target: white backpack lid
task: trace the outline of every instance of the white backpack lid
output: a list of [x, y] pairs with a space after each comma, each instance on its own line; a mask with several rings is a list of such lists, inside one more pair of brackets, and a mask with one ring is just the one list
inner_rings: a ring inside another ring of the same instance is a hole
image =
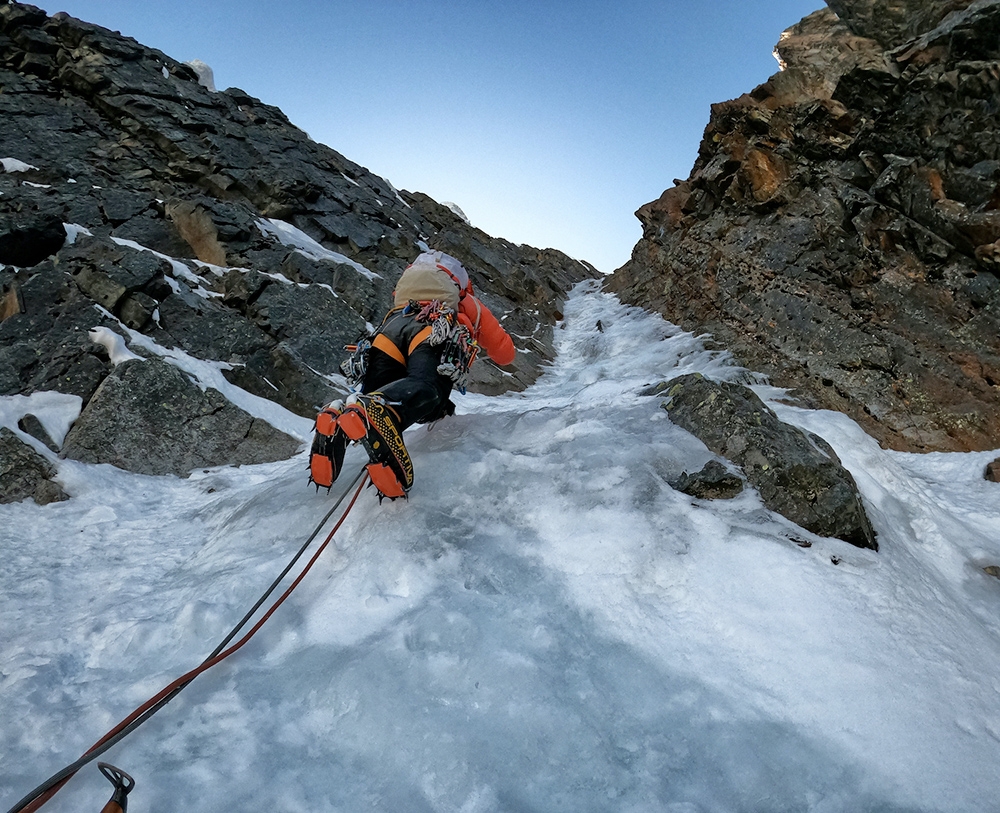
[[469, 283], [468, 273], [459, 260], [441, 251], [428, 251], [420, 254], [408, 268], [414, 268], [435, 267], [447, 273], [455, 282], [461, 292], [465, 291]]

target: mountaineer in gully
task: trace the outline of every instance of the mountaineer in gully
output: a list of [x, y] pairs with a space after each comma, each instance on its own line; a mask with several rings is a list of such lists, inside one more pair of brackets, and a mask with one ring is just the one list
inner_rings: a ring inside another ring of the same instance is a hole
[[311, 482], [328, 488], [339, 476], [348, 443], [361, 443], [370, 457], [368, 473], [382, 497], [403, 497], [413, 484], [413, 467], [401, 435], [413, 423], [430, 423], [455, 412], [449, 396], [453, 386], [464, 392], [468, 371], [481, 347], [499, 365], [511, 364], [516, 354], [513, 342], [487, 307], [474, 296], [468, 273], [459, 260], [439, 251], [426, 251], [404, 270], [394, 292], [394, 306], [385, 316], [377, 330], [350, 348], [352, 354], [341, 366], [354, 393], [345, 402], [334, 401], [319, 412], [310, 460]]

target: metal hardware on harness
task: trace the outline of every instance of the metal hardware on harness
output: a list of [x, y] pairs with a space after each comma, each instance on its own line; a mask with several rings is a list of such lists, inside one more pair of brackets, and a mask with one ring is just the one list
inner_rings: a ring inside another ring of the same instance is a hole
[[464, 325], [456, 324], [451, 334], [445, 342], [442, 351], [441, 361], [437, 368], [438, 373], [452, 379], [454, 385], [460, 393], [465, 394], [468, 381], [469, 370], [478, 353], [479, 346]]
[[347, 380], [349, 387], [354, 388], [361, 385], [366, 373], [368, 361], [368, 354], [372, 346], [372, 336], [367, 336], [358, 340], [356, 344], [345, 347], [351, 353], [340, 365], [341, 371]]
[[417, 311], [416, 321], [432, 325], [432, 332], [427, 341], [429, 345], [442, 347], [441, 360], [437, 368], [438, 373], [451, 379], [457, 390], [465, 395], [469, 370], [477, 355], [479, 346], [469, 329], [459, 319], [455, 310], [437, 301], [433, 301], [421, 307], [416, 303], [410, 303], [410, 308]]
[[412, 316], [416, 322], [430, 326], [432, 330], [426, 341], [430, 346], [442, 346], [442, 353], [437, 372], [451, 379], [458, 391], [465, 394], [469, 369], [477, 357], [479, 346], [468, 327], [459, 321], [456, 311], [438, 300], [425, 303], [412, 301], [389, 312], [376, 332], [359, 339], [356, 344], [345, 347], [351, 354], [341, 363], [340, 368], [350, 388], [355, 389], [362, 385], [367, 369], [369, 353], [377, 336], [381, 333], [390, 316], [396, 313]]

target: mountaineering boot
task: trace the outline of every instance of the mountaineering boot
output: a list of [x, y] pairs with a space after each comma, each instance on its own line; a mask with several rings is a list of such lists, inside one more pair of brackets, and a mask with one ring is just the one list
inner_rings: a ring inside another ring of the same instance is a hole
[[413, 482], [413, 466], [398, 427], [398, 418], [391, 406], [386, 403], [381, 394], [376, 392], [368, 395], [354, 395], [337, 420], [337, 426], [350, 440], [361, 443], [368, 453], [371, 462], [367, 468], [372, 481], [382, 497], [405, 497]]
[[311, 449], [310, 460], [310, 481], [320, 487], [330, 488], [341, 472], [348, 439], [346, 435], [337, 427], [337, 422], [344, 409], [343, 401], [335, 401], [322, 409], [316, 419], [316, 429]]

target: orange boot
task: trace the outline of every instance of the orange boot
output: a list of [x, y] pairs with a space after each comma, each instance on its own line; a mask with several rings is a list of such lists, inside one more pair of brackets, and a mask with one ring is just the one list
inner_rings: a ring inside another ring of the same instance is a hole
[[369, 394], [352, 396], [352, 402], [347, 404], [337, 420], [337, 426], [350, 440], [361, 443], [367, 451], [371, 461], [367, 468], [372, 481], [382, 497], [396, 498], [405, 497], [413, 482], [413, 466], [398, 427], [398, 416], [378, 392]]

